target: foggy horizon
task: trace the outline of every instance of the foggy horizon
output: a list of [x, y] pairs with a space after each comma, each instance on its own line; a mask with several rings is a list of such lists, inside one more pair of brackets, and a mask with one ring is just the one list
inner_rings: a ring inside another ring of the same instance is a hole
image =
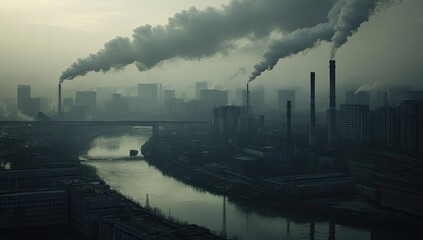
[[[196, 1], [176, 3], [161, 6], [148, 6], [154, 9], [160, 9], [161, 17], [152, 19], [150, 15], [144, 15], [145, 19], [134, 19], [136, 6], [131, 6], [133, 10], [121, 21], [115, 21], [113, 25], [118, 31], [110, 29], [107, 24], [117, 16], [104, 14], [114, 8], [117, 12], [126, 10], [128, 6], [117, 4], [110, 5], [105, 3], [98, 6], [94, 4], [86, 9], [78, 4], [65, 11], [67, 6], [51, 6], [46, 2], [25, 7], [17, 3], [2, 3], [0, 9], [8, 14], [2, 15], [2, 36], [6, 36], [2, 41], [0, 64], [1, 93], [2, 97], [15, 97], [17, 84], [33, 85], [33, 96], [49, 96], [53, 102], [56, 97], [57, 82], [61, 74], [75, 59], [82, 58], [103, 48], [104, 43], [117, 36], [130, 36], [132, 29], [138, 26], [148, 24], [154, 26], [167, 23], [167, 17], [195, 5], [201, 10], [205, 8], [206, 4], [197, 5]], [[419, 77], [423, 74], [417, 63], [422, 53], [418, 51], [423, 35], [420, 31], [415, 31], [423, 24], [417, 9], [421, 9], [422, 3], [416, 0], [407, 0], [384, 7], [370, 16], [370, 20], [362, 24], [354, 35], [348, 38], [348, 42], [340, 48], [336, 56], [337, 64], [337, 86], [371, 84], [379, 82], [380, 87], [389, 86], [403, 86], [422, 87]], [[181, 92], [185, 90], [188, 97], [191, 93], [187, 90], [193, 87], [194, 82], [203, 81], [209, 82], [210, 89], [216, 87], [226, 89], [244, 88], [250, 73], [269, 43], [278, 35], [275, 31], [271, 35], [255, 39], [241, 38], [233, 42], [234, 47], [216, 55], [196, 60], [188, 60], [177, 58], [172, 58], [145, 72], [139, 72], [133, 64], [123, 70], [104, 73], [92, 73], [64, 83], [64, 91], [89, 90], [104, 86], [125, 87], [147, 82], [161, 83], [165, 87]], [[321, 42], [316, 48], [289, 57], [280, 61], [272, 71], [267, 71], [251, 84], [267, 89], [301, 88], [307, 93], [308, 85], [308, 72], [316, 71], [316, 90], [327, 96], [328, 82], [328, 64], [331, 42]], [[78, 26], [69, 26], [56, 19], [66, 19], [81, 10], [89, 17], [93, 12], [102, 16], [91, 20], [93, 26], [82, 23]], [[38, 16], [40, 21], [35, 21], [18, 14], [33, 6], [41, 12], [54, 7], [57, 11], [53, 16]], [[227, 6], [231, 1], [214, 2], [214, 8], [221, 11], [220, 3]], [[321, 10], [324, 17], [328, 6]], [[15, 16], [10, 13], [12, 9], [16, 12]], [[309, 13], [310, 9], [305, 9], [304, 13]], [[140, 9], [144, 9], [140, 3]]]

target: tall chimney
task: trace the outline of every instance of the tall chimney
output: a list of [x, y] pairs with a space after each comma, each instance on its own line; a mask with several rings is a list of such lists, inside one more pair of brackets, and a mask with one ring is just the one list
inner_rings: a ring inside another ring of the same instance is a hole
[[59, 118], [61, 117], [62, 113], [62, 96], [61, 83], [59, 83], [58, 88], [58, 114]]
[[333, 151], [336, 150], [337, 146], [336, 125], [336, 96], [335, 91], [336, 87], [335, 83], [336, 79], [335, 74], [335, 60], [331, 60], [329, 61], [330, 65], [329, 67], [330, 69], [330, 101], [329, 116], [328, 137], [328, 149]]
[[292, 140], [292, 135], [291, 118], [291, 101], [287, 101], [287, 143], [290, 144]]
[[250, 99], [249, 84], [248, 82], [247, 85], [247, 91], [246, 95], [247, 100], [246, 113], [246, 132], [250, 132], [248, 131], [249, 129], [249, 121], [250, 115], [249, 117]]
[[315, 103], [315, 72], [311, 72], [310, 75], [310, 120], [309, 139], [309, 147], [312, 148], [316, 147], [317, 143], [316, 136], [316, 122]]

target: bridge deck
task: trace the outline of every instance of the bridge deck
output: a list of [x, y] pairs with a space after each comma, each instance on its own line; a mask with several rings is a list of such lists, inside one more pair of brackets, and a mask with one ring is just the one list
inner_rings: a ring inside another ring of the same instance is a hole
[[4, 126], [8, 126], [12, 125], [17, 126], [24, 126], [22, 125], [31, 126], [144, 126], [167, 125], [179, 125], [204, 124], [208, 124], [208, 121], [0, 121], [0, 125]]

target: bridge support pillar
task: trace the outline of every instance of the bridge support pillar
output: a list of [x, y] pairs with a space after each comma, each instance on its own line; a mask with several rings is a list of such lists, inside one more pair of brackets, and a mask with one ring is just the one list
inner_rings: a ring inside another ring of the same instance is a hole
[[159, 136], [159, 126], [158, 124], [154, 124], [152, 127], [152, 138], [158, 138]]

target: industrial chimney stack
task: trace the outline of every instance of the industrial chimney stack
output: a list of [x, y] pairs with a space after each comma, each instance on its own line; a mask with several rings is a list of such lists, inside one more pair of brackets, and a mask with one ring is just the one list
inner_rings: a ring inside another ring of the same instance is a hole
[[335, 151], [337, 147], [337, 143], [336, 124], [336, 96], [335, 91], [336, 87], [335, 82], [336, 82], [335, 71], [336, 66], [335, 65], [335, 60], [329, 60], [330, 66], [329, 65], [330, 70], [330, 101], [329, 116], [328, 137], [328, 149], [332, 151]]
[[58, 117], [61, 118], [62, 114], [62, 96], [61, 83], [59, 83], [58, 88]]
[[247, 91], [246, 96], [247, 100], [246, 111], [246, 120], [245, 118], [246, 128], [245, 130], [248, 134], [249, 130], [249, 121], [250, 115], [249, 117], [250, 112], [249, 114], [250, 102], [250, 96], [249, 85], [247, 82]]
[[309, 147], [311, 148], [315, 148], [317, 144], [316, 135], [316, 121], [315, 102], [315, 72], [311, 72], [310, 75], [310, 120], [309, 139]]
[[292, 143], [292, 133], [291, 116], [291, 101], [287, 101], [287, 143], [290, 144]]

